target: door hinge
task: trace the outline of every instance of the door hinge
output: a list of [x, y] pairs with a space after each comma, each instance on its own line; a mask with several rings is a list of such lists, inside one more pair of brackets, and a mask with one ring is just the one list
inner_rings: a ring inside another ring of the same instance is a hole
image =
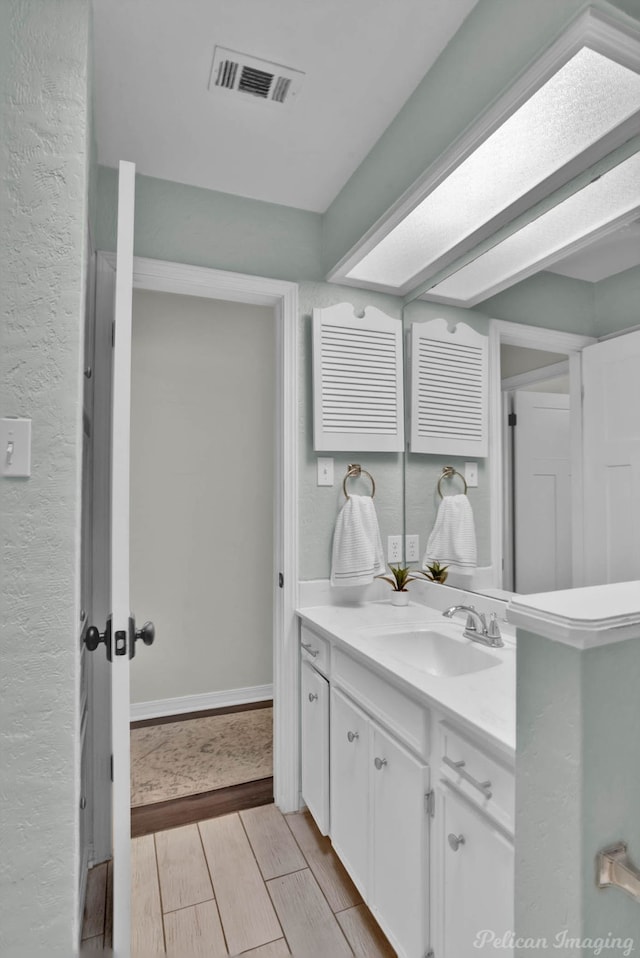
[[114, 780], [114, 771], [113, 754], [111, 754], [110, 757], [110, 777], [112, 783]]
[[430, 948], [425, 954], [425, 958], [435, 958], [435, 954], [434, 950]]
[[278, 572], [278, 580], [279, 588], [283, 588], [284, 586], [284, 577], [282, 572]]
[[429, 817], [433, 818], [435, 814], [435, 793], [433, 789], [425, 793], [425, 810], [429, 816]]
[[517, 426], [517, 415], [513, 412], [508, 414], [508, 426], [513, 427]]

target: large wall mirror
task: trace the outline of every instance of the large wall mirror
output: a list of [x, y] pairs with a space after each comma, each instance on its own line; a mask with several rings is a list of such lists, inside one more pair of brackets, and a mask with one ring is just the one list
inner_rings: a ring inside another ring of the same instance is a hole
[[[447, 585], [493, 595], [512, 592], [529, 594], [640, 577], [640, 430], [640, 332], [630, 332], [590, 347], [609, 334], [632, 326], [632, 297], [640, 292], [640, 228], [626, 226], [566, 260], [553, 264], [553, 272], [575, 281], [565, 289], [591, 302], [594, 312], [586, 330], [594, 336], [544, 332], [544, 315], [539, 330], [518, 322], [505, 322], [506, 297], [519, 321], [518, 298], [531, 299], [531, 280], [510, 288], [500, 305], [501, 322], [489, 319], [499, 297], [468, 310], [419, 300], [406, 304], [404, 311], [405, 330], [426, 318], [445, 317], [451, 325], [461, 321], [490, 336], [491, 455], [478, 461], [478, 484], [466, 491], [474, 514], [478, 552], [476, 570], [472, 576], [450, 575]], [[419, 564], [423, 559], [440, 501], [437, 487], [445, 464], [465, 475], [465, 459], [407, 452], [404, 461], [405, 485], [405, 534], [419, 536]], [[582, 402], [583, 375], [596, 375], [600, 398]], [[456, 475], [441, 484], [444, 494], [462, 494], [464, 482]], [[539, 291], [548, 277], [550, 288], [557, 279], [543, 272], [535, 278]], [[618, 302], [619, 310], [615, 322], [605, 304]], [[613, 442], [601, 442], [602, 430]], [[590, 373], [587, 358], [598, 370]], [[585, 530], [585, 507], [590, 518]], [[582, 450], [583, 439], [592, 446]]]

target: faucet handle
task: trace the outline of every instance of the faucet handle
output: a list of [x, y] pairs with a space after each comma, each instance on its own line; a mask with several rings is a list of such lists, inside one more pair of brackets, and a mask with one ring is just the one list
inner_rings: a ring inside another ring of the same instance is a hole
[[488, 628], [488, 633], [489, 637], [494, 638], [501, 638], [501, 634], [500, 629], [497, 618], [497, 613], [493, 612], [490, 616], [490, 620]]
[[472, 605], [468, 607], [468, 611], [466, 623], [465, 630], [469, 632], [477, 632], [476, 621], [477, 621], [476, 617], [478, 614], [476, 611], [475, 606]]

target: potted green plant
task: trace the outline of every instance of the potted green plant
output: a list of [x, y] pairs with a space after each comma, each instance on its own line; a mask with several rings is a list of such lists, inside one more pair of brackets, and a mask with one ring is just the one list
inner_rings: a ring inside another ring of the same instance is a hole
[[381, 574], [377, 576], [390, 584], [392, 588], [391, 599], [391, 604], [398, 606], [407, 606], [409, 599], [409, 594], [406, 587], [408, 583], [416, 578], [408, 567], [400, 565], [396, 566], [389, 564], [389, 568], [391, 571], [391, 576]]
[[421, 571], [419, 574], [430, 581], [443, 584], [446, 580], [448, 576], [448, 566], [442, 565], [437, 561], [433, 561], [430, 565], [428, 565], [425, 571]]

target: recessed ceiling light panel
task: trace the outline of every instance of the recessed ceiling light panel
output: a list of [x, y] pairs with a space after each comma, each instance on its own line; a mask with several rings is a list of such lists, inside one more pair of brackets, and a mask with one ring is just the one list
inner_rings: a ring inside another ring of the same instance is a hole
[[557, 205], [553, 207], [449, 276], [425, 293], [423, 298], [440, 302], [471, 306], [558, 260], [591, 241], [593, 237], [634, 219], [640, 210], [640, 153], [636, 153]]
[[[565, 180], [582, 171], [574, 162], [640, 110], [640, 74], [585, 46], [576, 53], [445, 178], [390, 232], [345, 275], [348, 279], [403, 289], [442, 257], [562, 169], [568, 170]], [[593, 162], [593, 155], [583, 167]]]

